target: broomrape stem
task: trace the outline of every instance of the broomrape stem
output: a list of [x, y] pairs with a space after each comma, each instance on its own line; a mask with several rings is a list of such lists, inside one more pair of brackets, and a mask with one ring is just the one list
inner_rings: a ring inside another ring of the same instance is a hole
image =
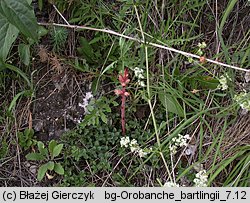
[[128, 71], [127, 67], [124, 71], [124, 73], [119, 74], [119, 82], [121, 83], [122, 89], [115, 89], [115, 94], [121, 96], [121, 102], [122, 100], [121, 109], [121, 120], [122, 130], [122, 134], [125, 135], [125, 108], [126, 96], [129, 96], [129, 94], [130, 93], [126, 92], [126, 86], [129, 82], [130, 81], [128, 75]]
[[[125, 137], [126, 130], [125, 129], [125, 104], [126, 98], [124, 94], [123, 93], [121, 100], [122, 100], [121, 109], [121, 119], [122, 129], [122, 133]], [[123, 87], [122, 90], [123, 91], [125, 92], [125, 87]]]

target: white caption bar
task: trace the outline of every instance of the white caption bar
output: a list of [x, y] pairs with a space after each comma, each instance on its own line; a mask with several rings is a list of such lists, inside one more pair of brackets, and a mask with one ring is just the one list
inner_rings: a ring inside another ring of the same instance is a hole
[[52, 187], [46, 188], [34, 187], [14, 188], [16, 187], [6, 188], [1, 187], [0, 190], [0, 203], [9, 202], [27, 203], [44, 202], [57, 202], [64, 203], [68, 202], [77, 203], [81, 202], [98, 203], [110, 203], [115, 202], [119, 203], [132, 202], [141, 203], [150, 202], [164, 202], [171, 203], [175, 202], [184, 203], [192, 203], [197, 202], [201, 203], [214, 202], [218, 203], [219, 202], [238, 203], [249, 202], [250, 198], [250, 188], [191, 188], [186, 187], [180, 188], [168, 188], [164, 187], [154, 188], [127, 188], [123, 187], [115, 188], [81, 187]]

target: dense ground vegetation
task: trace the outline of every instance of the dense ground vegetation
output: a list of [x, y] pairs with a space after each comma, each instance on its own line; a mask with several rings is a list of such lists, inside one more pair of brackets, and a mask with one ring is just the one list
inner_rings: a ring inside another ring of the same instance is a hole
[[0, 4], [0, 186], [199, 186], [250, 186], [250, 20], [250, 0], [244, 0], [106, 0], [2, 0]]

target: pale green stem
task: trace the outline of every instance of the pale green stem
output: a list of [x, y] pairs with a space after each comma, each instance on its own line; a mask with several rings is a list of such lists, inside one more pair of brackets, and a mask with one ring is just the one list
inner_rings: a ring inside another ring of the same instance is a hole
[[145, 51], [146, 65], [146, 69], [147, 85], [147, 89], [148, 99], [147, 101], [149, 105], [153, 122], [154, 127], [155, 131], [156, 138], [159, 150], [160, 155], [166, 168], [167, 172], [171, 182], [173, 181], [168, 165], [163, 154], [161, 150], [161, 144], [159, 134], [159, 132], [156, 121], [153, 108], [151, 101], [150, 83], [149, 74], [149, 70], [148, 53], [148, 48], [145, 42], [145, 38], [144, 34], [140, 20], [137, 8], [134, 4], [134, 6], [135, 10], [139, 25], [142, 37], [142, 39], [145, 45]]

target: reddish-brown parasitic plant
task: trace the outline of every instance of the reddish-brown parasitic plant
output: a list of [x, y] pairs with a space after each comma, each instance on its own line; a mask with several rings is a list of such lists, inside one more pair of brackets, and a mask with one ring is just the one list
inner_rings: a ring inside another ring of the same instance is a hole
[[126, 97], [129, 96], [129, 92], [126, 91], [126, 87], [130, 80], [129, 80], [128, 76], [129, 76], [127, 67], [124, 71], [123, 75], [121, 74], [119, 74], [119, 80], [122, 86], [122, 89], [115, 89], [115, 93], [116, 95], [120, 95], [121, 97], [121, 102], [122, 100], [121, 107], [121, 116], [122, 130], [122, 134], [125, 135], [125, 105]]

